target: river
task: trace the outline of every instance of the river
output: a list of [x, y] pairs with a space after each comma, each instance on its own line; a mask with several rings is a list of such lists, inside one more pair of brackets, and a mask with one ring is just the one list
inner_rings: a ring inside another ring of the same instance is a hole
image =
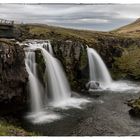
[[38, 132], [42, 135], [51, 136], [125, 136], [136, 135], [140, 135], [140, 120], [139, 118], [135, 118], [129, 115], [129, 112], [130, 108], [126, 103], [128, 100], [140, 97], [140, 92], [134, 92], [133, 90], [129, 91], [122, 91], [124, 92], [118, 91], [103, 91], [91, 93], [89, 97], [85, 97], [83, 98], [87, 98], [92, 102], [85, 104], [87, 105], [83, 105], [81, 109], [73, 108], [67, 110], [61, 109], [55, 109], [55, 111], [61, 113], [62, 117], [62, 118], [53, 122], [44, 124], [33, 124], [24, 120], [23, 127], [28, 130]]

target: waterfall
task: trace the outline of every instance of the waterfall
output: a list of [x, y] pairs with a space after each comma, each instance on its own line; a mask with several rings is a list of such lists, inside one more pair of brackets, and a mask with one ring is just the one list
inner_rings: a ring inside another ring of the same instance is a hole
[[71, 92], [70, 87], [65, 74], [59, 61], [59, 60], [54, 57], [53, 57], [52, 53], [53, 54], [52, 48], [50, 44], [51, 43], [45, 43], [47, 42], [42, 43], [38, 42], [34, 42], [29, 44], [30, 47], [28, 48], [34, 50], [38, 49], [41, 50], [43, 57], [44, 61], [45, 59], [46, 71], [47, 77], [47, 81], [44, 82], [47, 82], [48, 90], [50, 91], [48, 91], [51, 96], [50, 102], [52, 103], [56, 103], [61, 102], [70, 98], [71, 94]]
[[[123, 92], [127, 91], [128, 94], [128, 90], [130, 92], [135, 91], [136, 93], [140, 91], [140, 88], [137, 88], [136, 85], [131, 84], [126, 81], [113, 81], [107, 68], [105, 64], [99, 54], [92, 48], [87, 47], [87, 51], [89, 63], [90, 79], [91, 83], [93, 80], [93, 83], [97, 81], [98, 82], [99, 82], [101, 88], [102, 88], [101, 90], [108, 90], [116, 92], [116, 91]], [[100, 91], [100, 87], [99, 90]]]
[[108, 70], [105, 64], [102, 59], [99, 55], [94, 49], [87, 47], [87, 51], [89, 63], [90, 79], [90, 81], [96, 81], [100, 83], [102, 87], [103, 86], [108, 86], [112, 83], [112, 79]]
[[53, 55], [53, 51], [50, 41], [47, 41], [43, 43], [43, 48], [47, 50], [51, 55]]
[[35, 52], [29, 51], [27, 52], [26, 53], [26, 57], [25, 61], [26, 69], [29, 75], [29, 90], [31, 94], [30, 93], [31, 97], [31, 108], [32, 112], [35, 112], [33, 113], [41, 111], [42, 105], [41, 94], [40, 94], [42, 90], [42, 87], [38, 80], [36, 70], [35, 54]]
[[[29, 75], [29, 88], [31, 99], [31, 113], [26, 117], [32, 121], [33, 123], [37, 123], [52, 122], [53, 120], [60, 119], [60, 115], [57, 114], [50, 110], [49, 109], [53, 107], [61, 108], [66, 109], [70, 107], [78, 108], [82, 108], [79, 106], [86, 103], [90, 101], [85, 99], [79, 98], [71, 97], [71, 90], [64, 71], [59, 60], [54, 57], [53, 50], [51, 45], [49, 41], [37, 40], [29, 40], [24, 43], [25, 44], [29, 46], [25, 48], [26, 59], [25, 60], [26, 69]], [[39, 81], [37, 69], [37, 65], [35, 58], [35, 52], [36, 50], [40, 50], [42, 54], [45, 63], [46, 69], [44, 74], [46, 74], [47, 79], [48, 80], [44, 81], [46, 87], [42, 86], [41, 82]], [[47, 98], [44, 97], [48, 96], [47, 97]]]
[[40, 48], [41, 50], [45, 61], [47, 74], [48, 76], [48, 84], [50, 91], [50, 92], [52, 96], [52, 102], [60, 102], [66, 100], [71, 97], [71, 92], [68, 82], [66, 78], [66, 76], [59, 61], [47, 52], [45, 49], [41, 48]]

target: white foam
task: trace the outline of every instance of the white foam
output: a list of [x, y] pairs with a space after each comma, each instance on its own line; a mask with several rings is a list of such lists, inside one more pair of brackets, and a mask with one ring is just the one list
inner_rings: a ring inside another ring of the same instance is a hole
[[26, 116], [26, 118], [32, 122], [33, 124], [37, 124], [48, 123], [52, 122], [56, 120], [61, 119], [61, 116], [60, 115], [53, 112], [54, 113], [45, 111], [41, 111], [36, 113], [31, 113]]
[[60, 102], [53, 102], [49, 105], [55, 108], [67, 109], [71, 108], [75, 108], [82, 109], [82, 105], [84, 105], [90, 102], [90, 100], [82, 98], [76, 98], [72, 97], [70, 98]]
[[112, 82], [110, 85], [102, 87], [101, 88], [103, 89], [99, 89], [100, 91], [103, 90], [102, 91], [106, 90], [118, 92], [127, 92], [125, 91], [130, 92], [136, 93], [140, 92], [140, 87], [136, 84], [133, 83], [129, 81], [130, 82], [126, 81], [116, 81]]
[[45, 109], [42, 111], [34, 113], [29, 113], [26, 117], [28, 120], [34, 124], [37, 124], [50, 123], [60, 119], [62, 119], [63, 116], [62, 115], [55, 112], [54, 109], [55, 108], [66, 110], [67, 109], [73, 108], [82, 109], [82, 106], [90, 102], [90, 100], [82, 98], [77, 98], [71, 97], [73, 98], [70, 98], [64, 101], [58, 102], [52, 102], [49, 104], [49, 108], [48, 105], [46, 111]]

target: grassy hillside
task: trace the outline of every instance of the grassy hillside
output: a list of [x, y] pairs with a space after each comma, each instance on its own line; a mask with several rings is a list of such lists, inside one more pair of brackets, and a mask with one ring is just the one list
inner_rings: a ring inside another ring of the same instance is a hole
[[90, 41], [97, 41], [98, 38], [108, 38], [113, 37], [124, 38], [124, 36], [119, 36], [121, 35], [111, 32], [103, 32], [95, 31], [85, 30], [71, 29], [59, 27], [45, 25], [37, 24], [25, 24], [23, 25], [16, 25], [16, 31], [18, 30], [23, 38], [23, 39], [26, 38], [56, 38], [60, 39], [75, 38], [81, 39], [89, 42]]
[[113, 31], [114, 32], [125, 35], [133, 36], [138, 37], [140, 37], [140, 18], [139, 18], [134, 22], [132, 23], [122, 27]]

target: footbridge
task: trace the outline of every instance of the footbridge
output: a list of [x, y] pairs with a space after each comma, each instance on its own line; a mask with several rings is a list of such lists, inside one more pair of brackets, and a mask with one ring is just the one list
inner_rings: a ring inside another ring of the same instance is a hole
[[0, 19], [0, 38], [11, 38], [15, 35], [13, 33], [14, 27], [14, 21], [10, 20]]

